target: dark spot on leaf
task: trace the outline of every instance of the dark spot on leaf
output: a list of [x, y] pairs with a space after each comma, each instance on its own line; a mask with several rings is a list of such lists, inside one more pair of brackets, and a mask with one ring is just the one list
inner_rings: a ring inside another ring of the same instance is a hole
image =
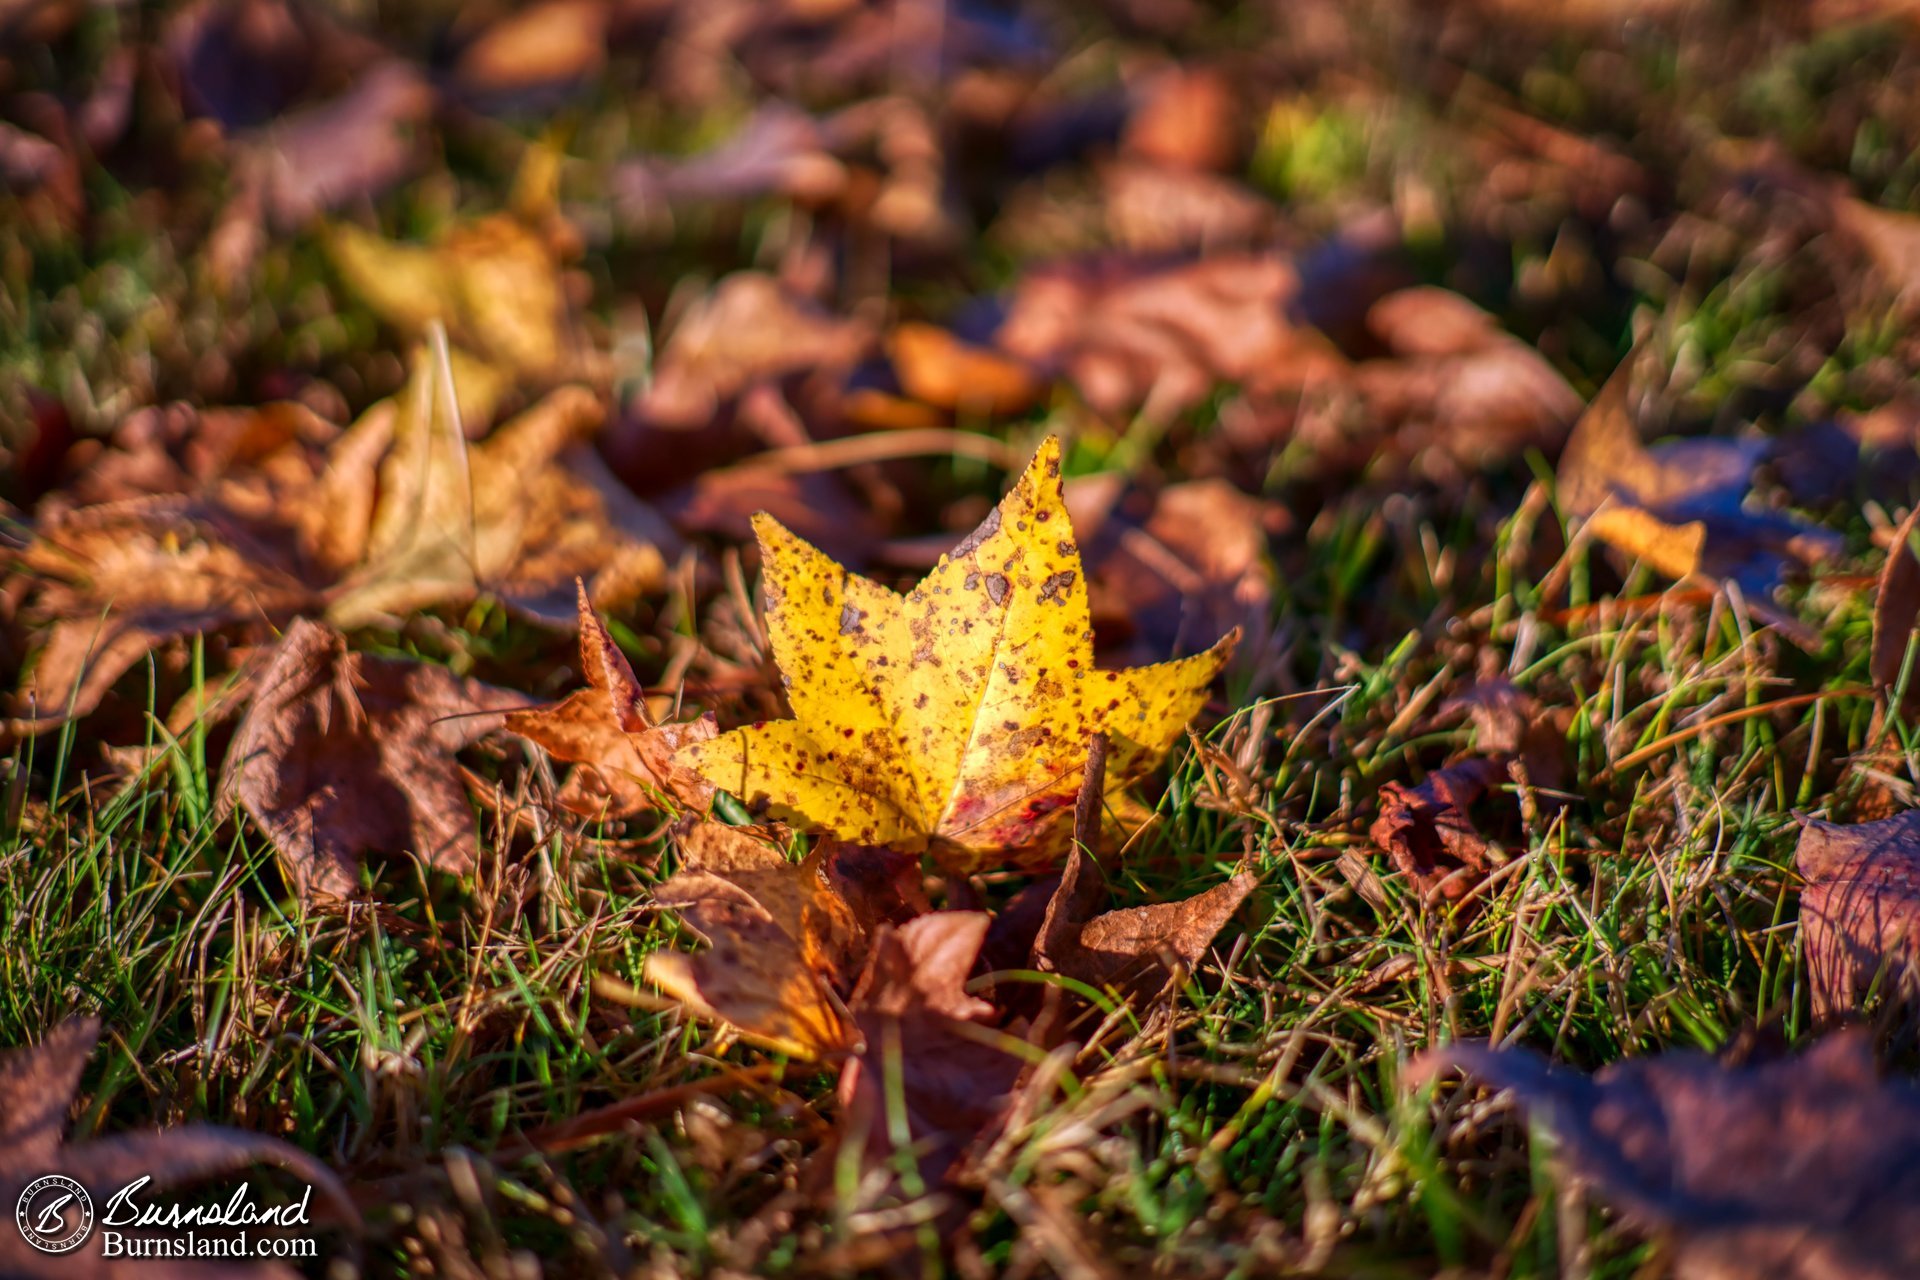
[[968, 537], [958, 544], [950, 554], [955, 559], [970, 555], [985, 541], [999, 531], [1002, 519], [1001, 510], [997, 506]]

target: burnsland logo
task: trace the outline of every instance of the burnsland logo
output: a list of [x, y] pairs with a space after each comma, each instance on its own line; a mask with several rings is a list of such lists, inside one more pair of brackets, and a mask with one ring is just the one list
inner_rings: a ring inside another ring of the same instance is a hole
[[51, 1255], [68, 1254], [88, 1241], [97, 1223], [101, 1228], [100, 1255], [105, 1258], [317, 1258], [317, 1242], [309, 1235], [288, 1234], [309, 1227], [311, 1186], [297, 1200], [272, 1206], [255, 1203], [250, 1183], [241, 1183], [224, 1202], [185, 1205], [141, 1198], [150, 1191], [151, 1176], [142, 1176], [109, 1195], [99, 1216], [85, 1186], [64, 1174], [46, 1174], [28, 1184], [15, 1204], [15, 1222], [24, 1240], [35, 1249]]
[[17, 1226], [27, 1243], [41, 1252], [56, 1255], [71, 1252], [87, 1239], [95, 1223], [93, 1204], [85, 1188], [75, 1179], [59, 1174], [49, 1174], [34, 1180], [23, 1191], [16, 1204], [15, 1214]]

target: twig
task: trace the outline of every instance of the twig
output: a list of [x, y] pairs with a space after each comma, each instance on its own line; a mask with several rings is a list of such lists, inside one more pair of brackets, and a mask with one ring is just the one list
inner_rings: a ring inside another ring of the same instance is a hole
[[1773, 712], [1841, 697], [1871, 697], [1875, 691], [1867, 687], [1851, 686], [1841, 689], [1793, 696], [1720, 714], [1694, 725], [1669, 733], [1611, 765], [1598, 776], [1603, 780], [1644, 762], [1673, 746], [1716, 728]]
[[998, 439], [980, 434], [944, 428], [921, 428], [868, 434], [771, 450], [753, 456], [728, 469], [735, 474], [766, 470], [782, 472], [804, 472], [830, 470], [874, 462], [930, 455], [952, 455], [970, 458], [1007, 471], [1018, 470], [1025, 456]]

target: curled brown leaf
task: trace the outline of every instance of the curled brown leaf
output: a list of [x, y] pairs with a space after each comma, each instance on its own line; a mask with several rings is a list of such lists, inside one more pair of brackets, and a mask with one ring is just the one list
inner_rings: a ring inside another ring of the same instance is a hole
[[269, 836], [293, 888], [303, 897], [347, 897], [357, 890], [363, 854], [407, 852], [428, 865], [460, 875], [472, 867], [477, 852], [476, 822], [454, 754], [500, 726], [506, 711], [527, 705], [524, 696], [454, 676], [442, 667], [351, 654], [338, 630], [304, 618], [291, 626], [260, 677], [254, 698], [229, 747], [220, 787], [222, 809], [244, 808]]

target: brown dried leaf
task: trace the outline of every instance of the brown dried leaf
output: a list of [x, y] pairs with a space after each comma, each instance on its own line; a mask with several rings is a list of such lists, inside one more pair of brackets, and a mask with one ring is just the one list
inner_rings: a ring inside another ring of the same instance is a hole
[[601, 0], [546, 0], [513, 10], [493, 22], [462, 50], [453, 70], [454, 82], [464, 93], [483, 96], [516, 95], [580, 82], [601, 72], [606, 61], [609, 6]]
[[1285, 529], [1289, 519], [1283, 508], [1245, 493], [1224, 480], [1202, 479], [1171, 485], [1154, 494], [1124, 492], [1119, 474], [1105, 474], [1071, 481], [1066, 490], [1067, 507], [1084, 545], [1092, 612], [1103, 646], [1131, 640], [1141, 656], [1183, 652], [1237, 626], [1257, 636], [1269, 620], [1275, 573], [1269, 554], [1269, 536]]
[[94, 710], [117, 679], [164, 641], [245, 621], [274, 626], [314, 602], [316, 590], [300, 576], [298, 553], [286, 531], [243, 518], [211, 502], [165, 497], [53, 513], [41, 522], [37, 537], [19, 557], [19, 565], [39, 588], [33, 611], [52, 624], [18, 700], [22, 716], [1, 726], [8, 732], [38, 733]]
[[548, 707], [509, 713], [504, 722], [507, 729], [536, 743], [556, 759], [578, 765], [559, 793], [562, 806], [589, 816], [626, 817], [655, 808], [655, 799], [662, 791], [693, 812], [705, 813], [714, 791], [696, 772], [673, 763], [672, 753], [682, 745], [717, 735], [717, 726], [711, 712], [686, 724], [655, 724], [648, 715], [643, 692], [627, 660], [593, 608], [583, 584], [579, 593], [581, 664], [589, 686]]
[[1437, 894], [1451, 900], [1463, 897], [1494, 865], [1487, 842], [1476, 830], [1468, 814], [1469, 807], [1488, 789], [1506, 779], [1504, 763], [1495, 759], [1468, 758], [1437, 771], [1415, 788], [1389, 781], [1380, 788], [1380, 811], [1370, 830], [1370, 838], [1382, 849], [1425, 899]]
[[855, 1141], [864, 1136], [868, 1158], [877, 1162], [893, 1150], [913, 1148], [924, 1185], [937, 1185], [968, 1146], [987, 1134], [1001, 1121], [1025, 1061], [1015, 1053], [1019, 1043], [991, 1028], [993, 1006], [965, 991], [990, 923], [986, 913], [947, 911], [924, 915], [901, 926], [883, 925], [873, 937], [870, 958], [849, 1003], [861, 1036], [861, 1048], [845, 1065], [839, 1087], [846, 1114], [842, 1129]]
[[742, 271], [727, 277], [684, 314], [661, 349], [653, 382], [638, 409], [648, 423], [667, 428], [690, 429], [706, 426], [722, 405], [733, 400], [752, 385], [805, 369], [850, 366], [872, 345], [873, 331], [861, 321], [836, 319], [793, 296], [769, 275]]
[[1534, 448], [1550, 452], [1559, 448], [1583, 408], [1579, 396], [1536, 350], [1502, 331], [1493, 317], [1457, 294], [1435, 287], [1397, 290], [1375, 304], [1367, 313], [1365, 325], [1394, 355], [1394, 359], [1365, 361], [1353, 369], [1356, 390], [1372, 418], [1395, 432], [1392, 451], [1413, 461], [1421, 472], [1438, 477], [1501, 465]]
[[1447, 699], [1436, 714], [1441, 719], [1463, 714], [1470, 719], [1475, 729], [1474, 750], [1479, 754], [1517, 759], [1524, 765], [1530, 785], [1551, 791], [1560, 788], [1566, 777], [1566, 735], [1573, 716], [1567, 708], [1548, 708], [1503, 677], [1483, 679]]
[[[318, 441], [334, 429], [296, 406], [137, 415], [120, 435], [125, 449], [102, 464], [95, 491], [178, 487], [196, 492], [66, 510], [49, 504], [18, 563], [36, 594], [29, 614], [49, 626], [33, 675], [18, 696], [22, 717], [0, 725], [12, 733], [39, 732], [92, 710], [120, 676], [163, 641], [246, 623], [274, 625], [325, 603], [330, 620], [351, 627], [415, 609], [491, 594], [522, 615], [553, 626], [572, 621], [578, 579], [600, 607], [618, 607], [660, 584], [679, 541], [664, 520], [615, 481], [588, 442], [602, 418], [599, 402], [582, 387], [563, 387], [470, 448], [439, 394], [444, 380], [423, 358], [399, 401], [378, 404], [320, 455]], [[459, 402], [489, 418], [498, 379], [456, 359]]]
[[336, 447], [341, 428], [298, 402], [278, 401], [256, 406], [197, 408], [181, 403], [137, 409], [113, 428], [110, 447], [98, 455], [50, 504], [89, 506], [174, 494], [208, 497], [258, 518], [273, 516], [278, 506], [313, 483], [330, 447]]
[[1128, 998], [1143, 998], [1159, 992], [1177, 969], [1191, 971], [1205, 956], [1216, 935], [1254, 889], [1258, 879], [1244, 866], [1225, 882], [1184, 900], [1092, 914], [1104, 895], [1094, 861], [1077, 845], [1065, 866], [1033, 948], [1032, 968], [1052, 972]]
[[689, 157], [646, 157], [623, 164], [613, 177], [616, 193], [632, 215], [646, 222], [666, 222], [675, 207], [712, 201], [741, 201], [769, 195], [784, 196], [810, 208], [827, 208], [845, 218], [902, 239], [939, 242], [951, 241], [953, 229], [943, 203], [942, 135], [922, 105], [907, 95], [887, 95], [856, 102], [830, 115], [816, 118], [777, 101], [761, 106], [739, 132], [712, 149]]
[[1138, 93], [1139, 105], [1128, 120], [1120, 145], [1126, 153], [1168, 168], [1226, 172], [1236, 167], [1244, 142], [1245, 108], [1227, 77], [1214, 68], [1173, 66], [1150, 77]]
[[1320, 334], [1295, 323], [1288, 313], [1299, 294], [1299, 276], [1290, 260], [1275, 254], [1231, 254], [1164, 268], [1126, 263], [1038, 270], [1021, 283], [995, 339], [1000, 348], [1039, 367], [1064, 369], [1095, 409], [1115, 414], [1146, 405], [1152, 413], [1171, 413], [1200, 401], [1221, 381], [1264, 386], [1296, 384], [1313, 371], [1342, 363]]
[[1843, 184], [1829, 187], [1828, 207], [1836, 229], [1860, 248], [1876, 269], [1876, 279], [1909, 309], [1920, 296], [1920, 218], [1912, 214], [1882, 209], [1846, 194]]
[[1210, 173], [1163, 166], [1117, 161], [1099, 166], [1101, 206], [1109, 236], [1116, 245], [1137, 253], [1164, 253], [1197, 249], [1217, 252], [1225, 248], [1249, 246], [1273, 236], [1281, 227], [1280, 210], [1269, 200], [1236, 181]]
[[1704, 438], [1676, 441], [1650, 449], [1641, 443], [1628, 408], [1628, 376], [1634, 363], [1630, 359], [1615, 373], [1580, 418], [1568, 440], [1557, 471], [1562, 506], [1589, 523], [1596, 535], [1630, 558], [1643, 560], [1667, 577], [1684, 578], [1696, 573], [1737, 583], [1754, 598], [1764, 598], [1792, 563], [1813, 564], [1835, 553], [1839, 544], [1837, 536], [1787, 517], [1749, 510], [1744, 506], [1755, 469], [1766, 453], [1764, 442]]
[[[489, 593], [524, 615], [551, 625], [564, 625], [574, 614], [576, 580], [585, 579], [593, 604], [616, 609], [665, 581], [665, 558], [678, 542], [664, 520], [619, 485], [588, 444], [604, 418], [600, 401], [584, 387], [563, 386], [477, 444], [469, 447], [446, 403], [432, 364], [422, 357], [400, 402], [392, 446], [381, 465], [364, 565], [344, 582], [328, 608], [329, 619], [346, 628], [445, 602], [464, 602]], [[364, 484], [372, 476], [358, 469], [354, 476]]]
[[339, 631], [304, 618], [291, 626], [260, 680], [259, 689], [229, 748], [220, 790], [221, 807], [243, 806], [271, 839], [293, 888], [303, 897], [347, 897], [357, 889], [361, 854], [406, 852], [427, 864], [458, 875], [470, 869], [477, 852], [474, 816], [454, 753], [502, 725], [504, 712], [527, 705], [524, 696], [457, 677], [441, 667], [350, 654]]
[[[1869, 672], [1874, 685], [1891, 700], [1899, 684], [1907, 664], [1907, 653], [1920, 622], [1920, 528], [1920, 507], [1916, 507], [1896, 529], [1879, 579], [1874, 610]], [[1920, 668], [1908, 676], [1908, 687], [1898, 709], [1902, 717], [1911, 717], [1920, 705]]]
[[1589, 1185], [1639, 1229], [1672, 1235], [1675, 1280], [1842, 1280], [1894, 1280], [1920, 1273], [1920, 1093], [1907, 1082], [1878, 1079], [1868, 1034], [1861, 1030], [1828, 1036], [1794, 1059], [1730, 1068], [1699, 1052], [1677, 1052], [1614, 1064], [1591, 1077], [1549, 1066], [1532, 1052], [1460, 1045], [1423, 1054], [1409, 1065], [1404, 1081], [1414, 1088], [1455, 1069], [1516, 1095], [1524, 1107], [1555, 1134], [1559, 1156], [1578, 1180]]
[[783, 195], [808, 204], [822, 203], [840, 195], [849, 179], [846, 167], [829, 152], [825, 126], [813, 117], [777, 101], [761, 106], [738, 133], [708, 151], [684, 158], [651, 158], [629, 162], [619, 169], [613, 182], [620, 197], [645, 217], [659, 207], [707, 201], [743, 201], [767, 195]]
[[841, 562], [857, 567], [869, 561], [885, 529], [869, 506], [857, 500], [837, 474], [822, 472], [792, 472], [748, 466], [703, 468], [688, 485], [659, 499], [659, 509], [677, 528], [688, 533], [705, 533], [732, 542], [753, 538], [753, 519], [762, 511]]
[[[72, 1146], [62, 1140], [85, 1062], [97, 1044], [101, 1025], [95, 1018], [76, 1018], [53, 1028], [39, 1045], [0, 1054], [0, 1150], [6, 1165], [0, 1172], [0, 1202], [36, 1217], [54, 1207], [56, 1188], [28, 1203], [20, 1200], [28, 1184], [45, 1173], [61, 1172], [85, 1185], [98, 1211], [112, 1194], [145, 1175], [153, 1179], [146, 1189], [155, 1193], [263, 1164], [279, 1166], [314, 1188], [334, 1220], [357, 1229], [360, 1219], [344, 1187], [330, 1170], [303, 1151], [267, 1136], [221, 1127], [194, 1125], [114, 1136]], [[103, 1255], [103, 1233], [96, 1231], [73, 1252], [52, 1257], [29, 1247], [18, 1231], [0, 1232], [0, 1272], [11, 1277], [189, 1277], [209, 1274], [290, 1277], [298, 1273], [273, 1263], [210, 1269], [201, 1261], [178, 1267], [151, 1259], [109, 1259]]]
[[1849, 825], [1809, 822], [1801, 833], [1794, 862], [1805, 882], [1801, 892], [1800, 925], [1814, 1015], [1822, 1020], [1852, 1013], [1886, 964], [1895, 990], [1905, 988], [1920, 971], [1915, 966], [1920, 960], [1920, 811], [1908, 811], [1880, 821]]
[[412, 173], [420, 157], [435, 101], [433, 89], [417, 69], [393, 59], [358, 75], [351, 87], [332, 100], [288, 114], [255, 134], [241, 139], [236, 166], [249, 191], [256, 192], [260, 210], [277, 228], [300, 228], [327, 211], [379, 195]]
[[930, 405], [970, 417], [1016, 414], [1037, 401], [1045, 387], [1030, 367], [1005, 355], [970, 345], [944, 329], [921, 323], [907, 323], [896, 327], [887, 339], [887, 351], [900, 384], [911, 396]]
[[825, 843], [797, 864], [759, 831], [711, 822], [684, 823], [677, 839], [684, 860], [682, 870], [655, 891], [655, 901], [678, 912], [683, 922], [709, 942], [707, 950], [691, 954], [660, 951], [647, 956], [646, 977], [701, 1016], [727, 1022], [748, 1038], [783, 1052], [810, 1058], [841, 1053], [854, 1043], [839, 995], [851, 987], [877, 919], [865, 913], [887, 905], [871, 890], [891, 877], [868, 856], [847, 873], [835, 874], [834, 866], [852, 847]]

